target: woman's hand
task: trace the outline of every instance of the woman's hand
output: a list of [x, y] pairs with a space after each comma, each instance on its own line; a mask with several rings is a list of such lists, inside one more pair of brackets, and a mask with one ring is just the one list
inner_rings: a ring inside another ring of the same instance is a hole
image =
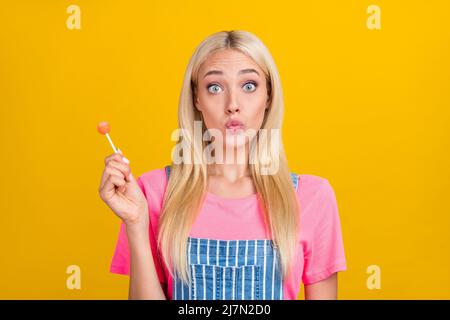
[[128, 159], [124, 158], [120, 150], [119, 153], [113, 153], [105, 158], [105, 168], [100, 182], [99, 193], [100, 197], [125, 224], [130, 228], [136, 226], [144, 228], [148, 226], [148, 205], [145, 197], [135, 179], [132, 175]]

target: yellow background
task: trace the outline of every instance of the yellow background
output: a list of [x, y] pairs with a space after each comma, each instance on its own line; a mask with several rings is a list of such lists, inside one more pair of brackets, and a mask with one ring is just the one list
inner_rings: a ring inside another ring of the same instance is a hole
[[[334, 187], [339, 207], [349, 270], [339, 274], [339, 298], [344, 299], [450, 299], [450, 196], [450, 111], [450, 33], [448, 1], [187, 1], [31, 1], [2, 1], [0, 7], [1, 200], [0, 205], [0, 299], [127, 299], [128, 277], [108, 273], [120, 221], [100, 199], [97, 191], [106, 155], [113, 153], [106, 138], [96, 132], [98, 121], [108, 120], [112, 127], [111, 138], [129, 159], [135, 176], [168, 164], [173, 143], [169, 136], [177, 126], [177, 102], [186, 65], [194, 49], [206, 36], [221, 30], [239, 29], [251, 31], [263, 40], [275, 58], [281, 76], [286, 106], [283, 136], [292, 171], [326, 177]], [[66, 289], [66, 267], [77, 264], [81, 269], [81, 290]], [[366, 8], [372, 3], [381, 7], [381, 30], [368, 30]], [[81, 8], [81, 30], [68, 30], [66, 8], [73, 3]], [[369, 290], [366, 285], [368, 265], [378, 265], [381, 269], [381, 290]]]

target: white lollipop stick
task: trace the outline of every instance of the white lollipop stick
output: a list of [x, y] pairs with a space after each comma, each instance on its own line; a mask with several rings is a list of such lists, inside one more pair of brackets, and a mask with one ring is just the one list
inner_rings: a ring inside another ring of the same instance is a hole
[[115, 153], [117, 153], [117, 150], [114, 145], [108, 133], [105, 133], [105, 134], [107, 138]]

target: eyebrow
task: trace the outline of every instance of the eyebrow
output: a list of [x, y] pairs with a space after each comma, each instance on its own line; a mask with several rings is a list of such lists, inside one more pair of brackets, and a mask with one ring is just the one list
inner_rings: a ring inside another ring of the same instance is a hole
[[[243, 69], [238, 72], [238, 74], [255, 73], [259, 76], [259, 74], [255, 69], [249, 68], [247, 69]], [[205, 74], [203, 78], [205, 78], [207, 76], [212, 74], [223, 75], [223, 72], [219, 70], [210, 70]]]

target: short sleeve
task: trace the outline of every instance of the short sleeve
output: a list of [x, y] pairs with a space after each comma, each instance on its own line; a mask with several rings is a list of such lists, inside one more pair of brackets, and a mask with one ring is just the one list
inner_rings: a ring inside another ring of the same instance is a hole
[[[110, 272], [118, 274], [129, 275], [130, 271], [130, 258], [127, 234], [126, 233], [126, 225], [121, 221], [119, 233], [110, 268]], [[166, 280], [160, 257], [157, 250], [157, 246], [155, 234], [155, 229], [153, 225], [156, 222], [152, 220], [150, 215], [149, 223], [150, 221], [149, 230], [149, 240], [151, 247], [153, 259], [158, 276], [163, 288], [165, 288]], [[139, 186], [148, 200], [147, 193], [146, 195], [145, 188], [140, 177], [136, 180]]]
[[334, 191], [328, 180], [324, 179], [312, 204], [311, 219], [311, 230], [304, 255], [304, 268], [302, 278], [302, 282], [307, 285], [326, 279], [334, 273], [340, 271], [346, 270], [346, 260], [345, 256], [339, 215], [337, 203]]

